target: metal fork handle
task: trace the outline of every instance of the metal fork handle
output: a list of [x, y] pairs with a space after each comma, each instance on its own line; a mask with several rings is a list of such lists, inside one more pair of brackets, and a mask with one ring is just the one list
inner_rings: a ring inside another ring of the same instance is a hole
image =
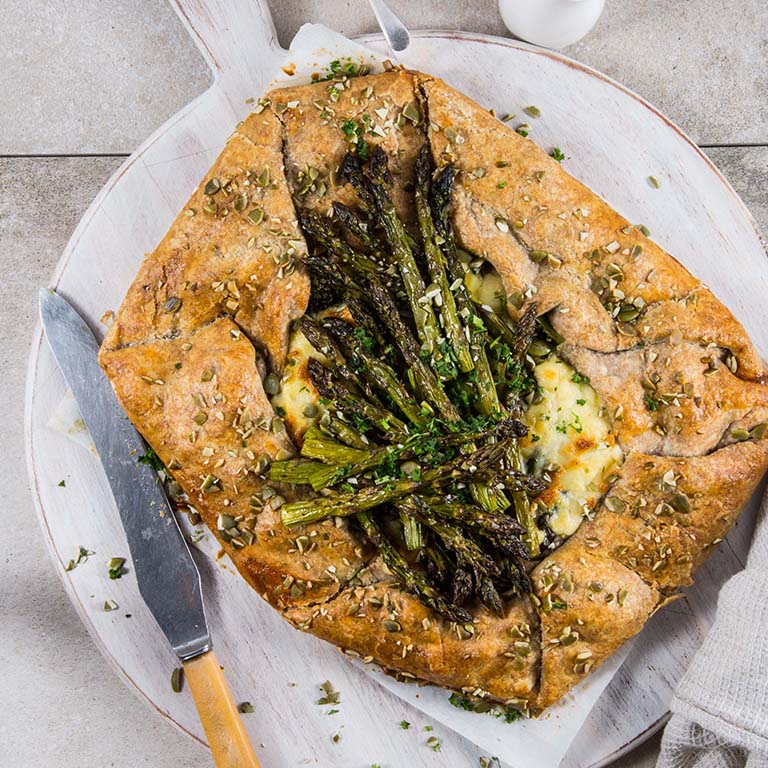
[[369, 0], [370, 5], [389, 45], [392, 50], [396, 52], [402, 52], [410, 45], [410, 35], [406, 27], [400, 19], [388, 6], [383, 0]]

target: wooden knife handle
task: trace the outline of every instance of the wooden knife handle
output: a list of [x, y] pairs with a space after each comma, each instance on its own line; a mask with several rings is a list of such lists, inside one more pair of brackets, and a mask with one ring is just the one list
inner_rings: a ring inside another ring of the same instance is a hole
[[183, 663], [185, 678], [189, 686], [217, 768], [259, 768], [259, 763], [219, 664], [212, 650]]

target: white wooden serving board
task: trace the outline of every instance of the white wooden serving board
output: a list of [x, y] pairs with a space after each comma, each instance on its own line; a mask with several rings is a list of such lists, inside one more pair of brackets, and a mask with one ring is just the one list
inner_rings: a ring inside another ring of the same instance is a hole
[[[606, 198], [632, 221], [647, 223], [654, 237], [714, 290], [745, 324], [761, 351], [768, 349], [768, 320], [763, 309], [768, 286], [768, 261], [750, 214], [722, 176], [684, 134], [643, 100], [604, 76], [562, 56], [507, 39], [432, 31], [416, 33], [402, 63], [438, 75], [502, 115], [536, 103], [543, 118], [533, 121], [532, 138], [544, 147], [561, 146], [567, 157], [564, 166]], [[480, 750], [451, 731], [435, 726], [443, 750], [435, 754], [425, 746], [427, 717], [351, 666], [333, 648], [288, 626], [245, 585], [227, 560], [217, 560], [214, 538], [207, 533], [193, 553], [201, 572], [212, 635], [236, 699], [253, 701], [257, 713], [244, 717], [265, 767], [309, 764], [323, 766], [477, 766]], [[215, 157], [235, 124], [249, 112], [245, 98], [259, 95], [282, 56], [264, 0], [174, 0], [178, 11], [215, 73], [211, 88], [172, 118], [129, 158], [101, 191], [73, 235], [49, 283], [76, 305], [97, 331], [104, 310], [117, 308], [145, 253], [153, 249]], [[176, 660], [142, 602], [131, 574], [110, 582], [103, 562], [129, 553], [109, 489], [95, 457], [46, 425], [66, 388], [38, 328], [30, 356], [25, 419], [28, 463], [33, 493], [45, 536], [69, 596], [98, 646], [127, 683], [156, 710], [182, 730], [202, 742], [201, 728], [188, 693], [172, 694], [168, 680]], [[562, 765], [567, 768], [603, 765], [642, 741], [664, 722], [671, 692], [712, 621], [720, 585], [743, 565], [754, 521], [754, 502], [700, 572], [695, 587], [649, 622], [572, 745]], [[328, 678], [341, 693], [340, 713], [331, 715], [315, 704], [319, 684]], [[97, 552], [88, 562], [67, 573], [63, 568], [82, 545]], [[384, 51], [379, 36], [364, 37], [364, 44]], [[535, 765], [535, 755], [525, 755], [515, 768]], [[116, 600], [120, 610], [104, 612], [106, 599]], [[646, 182], [650, 174], [661, 180], [659, 191]], [[413, 724], [407, 732], [397, 726], [404, 718]]]

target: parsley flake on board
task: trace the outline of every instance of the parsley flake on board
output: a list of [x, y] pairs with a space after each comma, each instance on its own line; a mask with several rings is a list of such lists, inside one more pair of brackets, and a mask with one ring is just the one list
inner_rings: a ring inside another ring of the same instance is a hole
[[159, 458], [151, 446], [147, 446], [146, 452], [138, 457], [137, 458], [138, 463], [149, 466], [156, 471], [165, 470], [165, 466]]
[[114, 557], [108, 561], [108, 577], [113, 580], [118, 579], [125, 573], [124, 565], [126, 561], [126, 558]]
[[86, 549], [81, 545], [76, 559], [69, 560], [67, 566], [65, 567], [65, 571], [70, 571], [87, 561], [89, 557], [95, 554], [95, 552]]

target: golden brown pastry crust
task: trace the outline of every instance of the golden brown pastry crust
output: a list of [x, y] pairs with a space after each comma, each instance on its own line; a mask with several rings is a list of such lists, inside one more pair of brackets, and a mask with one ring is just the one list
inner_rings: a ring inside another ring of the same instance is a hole
[[[100, 360], [129, 416], [172, 472], [247, 581], [293, 624], [400, 674], [535, 709], [551, 705], [634, 634], [665, 600], [691, 581], [693, 571], [727, 531], [768, 465], [768, 442], [746, 434], [768, 416], [764, 366], [740, 324], [688, 271], [533, 144], [504, 126], [474, 102], [433, 77], [400, 71], [352, 79], [331, 98], [329, 82], [285, 89], [268, 95], [268, 107], [243, 122], [154, 253], [147, 257], [102, 346]], [[510, 600], [503, 618], [479, 610], [476, 624], [458, 628], [437, 616], [399, 586], [345, 523], [326, 522], [289, 531], [280, 523], [279, 496], [261, 500], [264, 483], [253, 470], [262, 454], [272, 457], [294, 450], [263, 391], [263, 352], [276, 371], [286, 362], [288, 325], [305, 311], [310, 287], [299, 261], [307, 249], [297, 224], [294, 203], [325, 212], [333, 200], [355, 203], [353, 190], [338, 182], [336, 170], [348, 146], [340, 124], [366, 114], [383, 127], [365, 139], [382, 145], [391, 157], [401, 215], [411, 217], [409, 182], [417, 149], [428, 138], [437, 164], [453, 161], [459, 171], [454, 192], [454, 227], [462, 246], [491, 260], [510, 295], [518, 293], [523, 304], [533, 297], [567, 341], [559, 351], [599, 392], [625, 455], [620, 475], [589, 521], [533, 569], [533, 595]], [[254, 541], [238, 549], [217, 526], [229, 517], [253, 522]]]

